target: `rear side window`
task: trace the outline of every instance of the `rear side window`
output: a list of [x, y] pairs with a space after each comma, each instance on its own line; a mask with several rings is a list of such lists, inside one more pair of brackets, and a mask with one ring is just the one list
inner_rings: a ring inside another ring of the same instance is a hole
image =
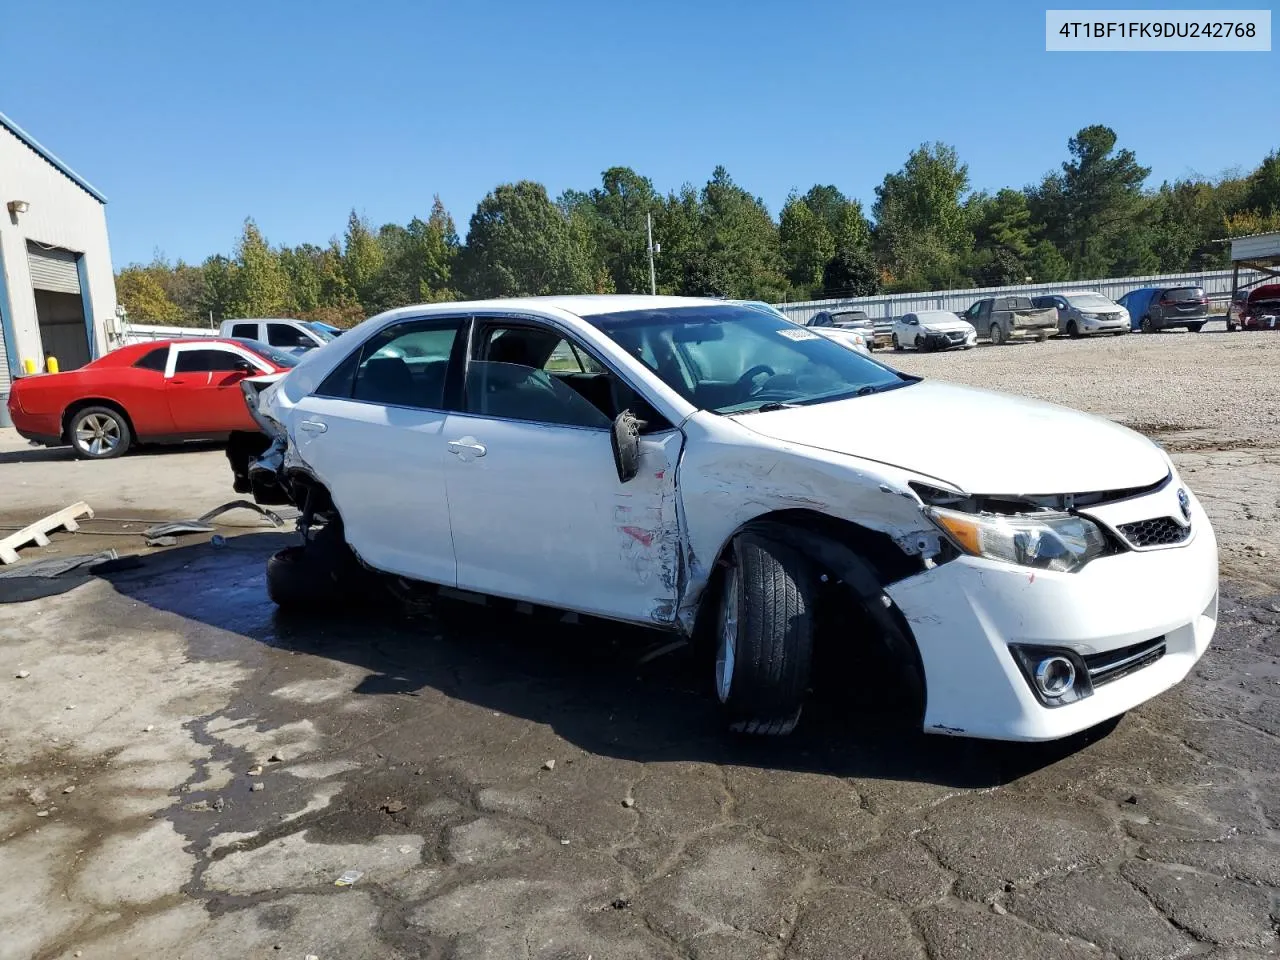
[[150, 351], [134, 363], [134, 367], [161, 372], [165, 370], [169, 351], [169, 347], [162, 347]]
[[316, 391], [316, 395], [410, 408], [444, 410], [445, 383], [450, 359], [462, 320], [458, 317], [444, 320], [420, 320], [396, 324], [380, 332], [342, 362], [327, 376]]
[[258, 339], [259, 333], [257, 323], [238, 323], [233, 325], [230, 336], [235, 338]]

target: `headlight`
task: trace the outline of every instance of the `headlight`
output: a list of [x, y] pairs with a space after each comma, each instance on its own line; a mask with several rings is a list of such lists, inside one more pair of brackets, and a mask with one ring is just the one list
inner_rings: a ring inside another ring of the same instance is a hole
[[926, 513], [960, 549], [969, 554], [1032, 568], [1072, 573], [1109, 550], [1107, 541], [1099, 526], [1082, 517], [1064, 513], [1010, 516], [994, 514], [970, 514], [928, 506]]

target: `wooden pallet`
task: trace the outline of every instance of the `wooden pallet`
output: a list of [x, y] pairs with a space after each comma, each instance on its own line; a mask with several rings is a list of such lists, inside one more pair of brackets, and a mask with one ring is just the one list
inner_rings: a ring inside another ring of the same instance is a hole
[[16, 563], [19, 558], [17, 550], [31, 542], [39, 546], [47, 546], [50, 542], [48, 534], [61, 528], [71, 532], [80, 529], [77, 520], [81, 518], [93, 519], [94, 514], [88, 504], [81, 501], [47, 516], [0, 540], [0, 562], [7, 564]]

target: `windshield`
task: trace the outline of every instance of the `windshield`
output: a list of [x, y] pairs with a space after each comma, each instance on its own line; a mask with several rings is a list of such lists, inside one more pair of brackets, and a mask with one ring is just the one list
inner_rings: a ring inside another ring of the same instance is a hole
[[295, 355], [284, 351], [257, 340], [246, 338], [235, 338], [236, 342], [244, 346], [279, 367], [291, 368], [297, 364], [299, 358]]
[[1099, 294], [1093, 293], [1067, 295], [1066, 298], [1071, 305], [1078, 308], [1087, 309], [1093, 309], [1108, 308], [1114, 305], [1111, 301]]
[[602, 314], [586, 318], [654, 372], [662, 381], [698, 408], [721, 414], [743, 413], [836, 400], [906, 386], [919, 381], [815, 333], [752, 308], [734, 305], [709, 305]]
[[315, 321], [305, 321], [303, 325], [319, 336], [326, 342], [332, 340], [341, 333], [341, 329]]

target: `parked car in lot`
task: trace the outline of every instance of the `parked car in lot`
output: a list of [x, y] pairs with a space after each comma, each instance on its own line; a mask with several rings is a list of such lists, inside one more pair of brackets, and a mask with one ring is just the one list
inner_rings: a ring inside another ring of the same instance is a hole
[[949, 310], [927, 310], [907, 314], [894, 320], [891, 340], [894, 350], [900, 351], [909, 347], [921, 352], [952, 349], [969, 349], [976, 345], [977, 335], [975, 328], [969, 322], [962, 320]]
[[[863, 333], [855, 329], [835, 326], [810, 327], [811, 332], [843, 345], [860, 353], [867, 354], [871, 353], [873, 338], [869, 340]], [[790, 324], [799, 325], [797, 322], [773, 306], [762, 301], [730, 301], [765, 311], [766, 313]]]
[[1130, 320], [1126, 309], [1098, 292], [1084, 291], [1040, 296], [1032, 299], [1033, 304], [1040, 308], [1051, 308], [1057, 311], [1057, 328], [1059, 333], [1073, 338], [1097, 334], [1124, 334], [1130, 332]]
[[1194, 333], [1201, 330], [1208, 317], [1208, 299], [1203, 288], [1197, 284], [1171, 287], [1153, 287], [1141, 288], [1124, 294], [1117, 302], [1127, 310], [1131, 319], [1131, 330], [1152, 333], [1168, 329], [1185, 328]]
[[832, 311], [823, 311], [814, 315], [806, 322], [806, 326], [821, 330], [829, 330], [834, 329], [856, 331], [863, 336], [869, 350], [875, 350], [876, 335], [874, 322], [865, 311], [857, 309], [844, 309]]
[[974, 326], [979, 333], [987, 335], [993, 345], [1001, 345], [1016, 339], [1035, 339], [1041, 342], [1057, 329], [1057, 311], [1052, 309], [1036, 307], [1027, 296], [1004, 296], [977, 300], [962, 314], [962, 318]]
[[7, 407], [12, 422], [23, 438], [49, 446], [70, 445], [79, 458], [106, 459], [122, 455], [134, 444], [224, 438], [232, 432], [257, 429], [245, 405], [240, 383], [249, 376], [281, 374], [294, 366], [296, 356], [253, 340], [195, 338], [188, 340], [153, 341], [125, 346], [71, 372], [26, 376], [13, 381]]
[[[780, 735], [794, 728], [809, 688], [815, 648], [828, 644], [887, 653], [927, 732], [1013, 740], [1053, 740], [1116, 716], [1179, 682], [1208, 647], [1217, 619], [1218, 555], [1208, 517], [1160, 446], [1121, 425], [1058, 406], [911, 376], [742, 304], [674, 297], [581, 296], [424, 305], [385, 312], [303, 358], [292, 372], [260, 391], [246, 380], [245, 400], [262, 430], [260, 454], [232, 466], [259, 503], [297, 503], [302, 542], [275, 555], [266, 568], [269, 592], [280, 606], [315, 610], [326, 602], [438, 590], [645, 625], [706, 643], [706, 678], [732, 731]], [[880, 681], [869, 669], [847, 678], [851, 695]]]
[[243, 318], [226, 320], [221, 324], [220, 335], [227, 338], [249, 339], [265, 343], [276, 348], [299, 354], [323, 345], [342, 333], [341, 329], [316, 321], [305, 321], [289, 318]]
[[1280, 284], [1266, 284], [1251, 288], [1247, 288], [1237, 291], [1230, 306], [1227, 321], [1227, 331], [1264, 329], [1273, 330], [1280, 328]]

